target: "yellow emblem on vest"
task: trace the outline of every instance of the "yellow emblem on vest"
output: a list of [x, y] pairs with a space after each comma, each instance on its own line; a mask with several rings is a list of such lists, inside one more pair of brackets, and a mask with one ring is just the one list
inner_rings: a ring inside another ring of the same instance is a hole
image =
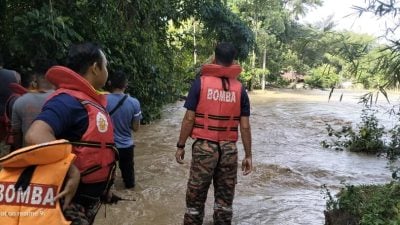
[[98, 113], [96, 117], [96, 124], [99, 132], [104, 133], [108, 130], [108, 122], [106, 117], [103, 113], [99, 112]]

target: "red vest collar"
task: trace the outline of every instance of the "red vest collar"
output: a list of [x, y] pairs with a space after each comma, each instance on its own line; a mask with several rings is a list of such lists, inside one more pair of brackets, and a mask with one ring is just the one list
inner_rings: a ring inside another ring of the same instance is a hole
[[60, 89], [60, 88], [79, 91], [84, 93], [100, 104], [104, 107], [106, 107], [106, 99], [105, 95], [98, 93], [89, 82], [80, 75], [75, 72], [67, 67], [59, 66], [53, 66], [47, 71], [46, 75], [46, 79], [51, 83], [56, 86], [56, 89]]
[[231, 66], [227, 67], [216, 64], [206, 64], [202, 66], [201, 74], [205, 76], [223, 77], [232, 78], [237, 78], [241, 72], [242, 70], [240, 66], [236, 64], [232, 64]]
[[18, 95], [22, 95], [28, 92], [28, 90], [19, 84], [17, 83], [11, 83], [10, 85], [9, 83], [9, 88], [10, 88], [12, 92]]

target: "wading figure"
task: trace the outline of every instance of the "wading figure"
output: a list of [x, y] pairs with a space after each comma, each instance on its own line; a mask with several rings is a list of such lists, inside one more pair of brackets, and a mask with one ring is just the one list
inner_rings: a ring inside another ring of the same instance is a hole
[[113, 130], [111, 119], [106, 110], [106, 96], [97, 91], [105, 85], [108, 75], [106, 58], [99, 46], [91, 43], [73, 45], [69, 51], [66, 66], [54, 66], [47, 71], [46, 77], [57, 89], [45, 104], [41, 112], [28, 130], [25, 139], [27, 144], [37, 144], [60, 139], [65, 139], [75, 143], [72, 151], [77, 157], [68, 172], [67, 180], [63, 191], [55, 198], [63, 201], [63, 212], [66, 219], [72, 221], [72, 225], [83, 225], [92, 224], [100, 204], [100, 198], [109, 194], [109, 189], [113, 182], [116, 162], [116, 151], [114, 147]]
[[124, 184], [126, 188], [135, 188], [134, 152], [134, 146], [135, 148], [134, 140], [132, 136], [132, 131], [137, 132], [140, 126], [140, 121], [142, 118], [140, 103], [137, 99], [125, 94], [125, 91], [128, 86], [128, 82], [127, 75], [121, 71], [117, 71], [111, 74], [108, 82], [109, 88], [111, 93], [107, 95], [107, 109], [112, 119], [114, 127], [114, 135], [115, 143], [119, 153], [119, 165]]
[[203, 65], [200, 77], [196, 79], [191, 88], [184, 106], [187, 110], [183, 119], [175, 156], [178, 163], [183, 163], [185, 142], [189, 136], [195, 139], [192, 149], [192, 157], [189, 181], [187, 185], [186, 200], [187, 209], [184, 218], [184, 224], [203, 224], [204, 207], [209, 187], [212, 181], [215, 193], [214, 214], [214, 224], [222, 225], [231, 223], [233, 211], [232, 205], [237, 178], [238, 156], [236, 143], [238, 139], [238, 126], [240, 130], [245, 152], [245, 157], [242, 162], [243, 175], [249, 174], [252, 169], [251, 134], [249, 119], [250, 113], [250, 105], [247, 93], [237, 78], [241, 71], [240, 66], [232, 63], [236, 55], [236, 50], [231, 43], [219, 43], [215, 49], [215, 64], [209, 64]]

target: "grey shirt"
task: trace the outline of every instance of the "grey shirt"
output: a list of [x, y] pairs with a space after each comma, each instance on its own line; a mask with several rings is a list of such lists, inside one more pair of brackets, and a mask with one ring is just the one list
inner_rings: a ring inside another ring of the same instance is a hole
[[[33, 121], [38, 115], [41, 111], [42, 107], [49, 96], [53, 91], [49, 91], [42, 93], [27, 93], [18, 98], [15, 102], [13, 106], [12, 115], [12, 129], [18, 131], [22, 132], [22, 135], [24, 135]], [[25, 146], [25, 144], [22, 145]]]

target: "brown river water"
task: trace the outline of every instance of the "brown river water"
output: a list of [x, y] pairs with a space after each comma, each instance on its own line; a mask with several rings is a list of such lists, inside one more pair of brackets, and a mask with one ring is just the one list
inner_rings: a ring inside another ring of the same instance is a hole
[[[252, 106], [253, 162], [254, 170], [249, 176], [243, 176], [239, 170], [234, 203], [234, 215], [232, 224], [243, 225], [320, 225], [324, 224], [325, 195], [321, 186], [325, 184], [334, 194], [345, 184], [367, 184], [388, 182], [391, 178], [386, 159], [343, 151], [337, 151], [321, 148], [320, 141], [327, 139], [326, 123], [339, 126], [351, 123], [353, 126], [360, 121], [361, 105], [357, 104], [361, 92], [355, 92], [336, 90], [328, 102], [329, 91], [311, 90], [269, 90], [249, 93]], [[165, 107], [162, 118], [149, 125], [145, 125], [135, 134], [136, 144], [135, 153], [136, 185], [135, 190], [124, 190], [120, 178], [116, 180], [115, 191], [126, 198], [135, 198], [137, 201], [122, 201], [115, 205], [102, 206], [94, 225], [181, 225], [185, 207], [185, 193], [191, 156], [190, 144], [194, 141], [189, 140], [186, 148], [185, 165], [178, 165], [174, 160], [175, 146], [179, 133], [181, 120], [185, 112], [183, 100]], [[212, 225], [213, 190], [211, 185], [207, 199], [204, 225]], [[392, 125], [392, 119], [387, 113], [379, 116], [385, 125]], [[243, 157], [243, 146], [238, 142], [240, 161]], [[343, 92], [343, 101], [338, 100]], [[384, 105], [386, 101], [378, 101]]]

